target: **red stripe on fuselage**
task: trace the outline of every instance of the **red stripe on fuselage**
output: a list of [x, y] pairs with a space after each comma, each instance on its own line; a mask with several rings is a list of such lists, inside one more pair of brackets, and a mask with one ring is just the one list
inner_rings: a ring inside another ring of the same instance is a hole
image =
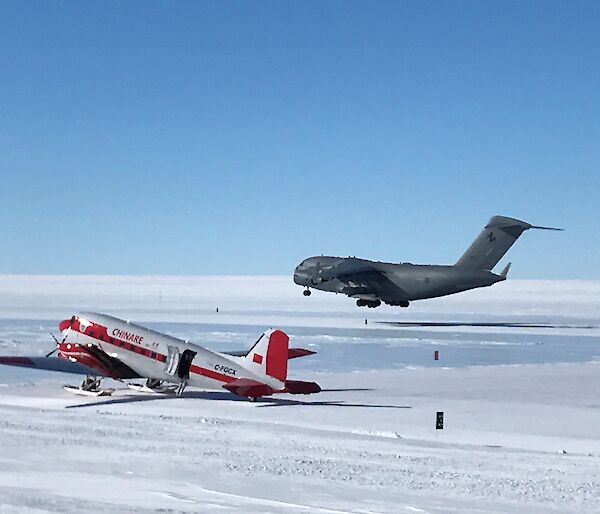
[[195, 365], [190, 366], [190, 371], [203, 376], [227, 383], [237, 380], [237, 378], [232, 376], [227, 375]]
[[[140, 346], [133, 343], [110, 336], [107, 328], [94, 322], [84, 331], [79, 333], [81, 333], [93, 339], [113, 345], [143, 356], [163, 363], [167, 361], [165, 355]], [[197, 365], [191, 364], [190, 371], [196, 374], [219, 381], [228, 383], [237, 379], [236, 377], [226, 375]]]

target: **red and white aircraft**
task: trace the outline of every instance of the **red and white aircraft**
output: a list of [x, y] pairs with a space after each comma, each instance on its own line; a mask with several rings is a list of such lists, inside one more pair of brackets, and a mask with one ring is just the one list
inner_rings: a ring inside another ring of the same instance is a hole
[[[115, 389], [100, 389], [100, 381], [106, 377], [121, 381], [129, 379], [143, 378], [147, 380], [145, 385], [129, 384], [132, 388], [144, 391], [182, 393], [187, 385], [205, 389], [227, 390], [237, 395], [253, 399], [278, 393], [307, 394], [321, 392], [318, 383], [287, 380], [288, 360], [313, 354], [310, 350], [289, 347], [289, 337], [281, 330], [269, 330], [262, 334], [249, 351], [224, 353], [213, 352], [202, 347], [108, 315], [93, 313], [81, 313], [61, 322], [59, 328], [63, 336], [56, 349], [45, 357], [0, 357], [0, 364], [74, 373], [87, 375], [80, 387], [64, 386], [67, 390], [80, 394], [99, 396], [111, 394]], [[58, 352], [58, 358], [49, 358], [54, 351]]]

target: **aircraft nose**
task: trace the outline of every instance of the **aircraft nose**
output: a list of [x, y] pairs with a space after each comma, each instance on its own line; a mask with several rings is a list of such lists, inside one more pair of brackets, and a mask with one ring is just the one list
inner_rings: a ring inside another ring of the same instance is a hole
[[307, 278], [305, 273], [299, 272], [297, 268], [294, 274], [294, 283], [298, 285], [303, 285], [301, 286], [307, 285]]
[[308, 285], [309, 281], [309, 274], [307, 270], [307, 264], [305, 260], [296, 267], [294, 271], [294, 283], [298, 285], [304, 286]]

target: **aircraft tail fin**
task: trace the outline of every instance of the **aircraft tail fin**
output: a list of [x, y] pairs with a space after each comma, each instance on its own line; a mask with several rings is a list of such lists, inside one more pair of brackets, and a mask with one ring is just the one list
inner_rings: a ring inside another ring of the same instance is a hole
[[546, 230], [563, 230], [555, 228], [535, 226], [523, 221], [513, 218], [502, 216], [493, 216], [483, 230], [455, 265], [481, 270], [491, 270], [511, 247], [524, 231], [532, 228]]
[[246, 355], [244, 358], [246, 367], [257, 374], [264, 374], [283, 382], [287, 380], [289, 339], [287, 334], [281, 330], [277, 329], [270, 329], [261, 335], [259, 339]]

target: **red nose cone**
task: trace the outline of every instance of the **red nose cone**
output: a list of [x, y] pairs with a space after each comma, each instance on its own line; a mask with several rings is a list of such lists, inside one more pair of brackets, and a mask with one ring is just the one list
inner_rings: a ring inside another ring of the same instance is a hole
[[68, 328], [72, 327], [71, 326], [71, 320], [64, 320], [59, 323], [59, 328], [60, 332], [62, 332]]

